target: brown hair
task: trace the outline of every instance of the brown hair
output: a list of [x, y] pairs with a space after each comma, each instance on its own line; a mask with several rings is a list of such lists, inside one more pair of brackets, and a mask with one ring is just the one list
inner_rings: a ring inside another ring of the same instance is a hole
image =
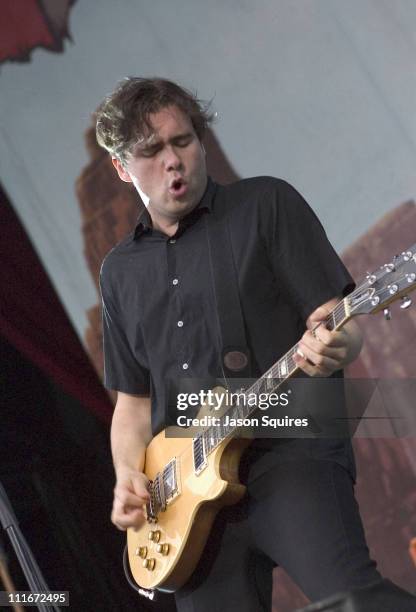
[[212, 122], [214, 115], [209, 112], [210, 103], [205, 103], [199, 100], [194, 94], [171, 81], [160, 78], [150, 78], [128, 77], [121, 81], [113, 92], [105, 98], [96, 111], [96, 135], [98, 143], [113, 156], [125, 163], [129, 154], [136, 143], [151, 131], [151, 126], [149, 122], [149, 115], [171, 105], [178, 107], [191, 121], [197, 137], [201, 140], [208, 125]]

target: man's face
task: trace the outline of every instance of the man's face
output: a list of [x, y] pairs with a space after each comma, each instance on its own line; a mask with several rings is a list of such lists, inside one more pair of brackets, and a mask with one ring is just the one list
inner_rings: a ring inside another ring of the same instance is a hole
[[169, 106], [156, 113], [150, 114], [149, 121], [153, 129], [144, 140], [136, 145], [124, 168], [117, 159], [113, 161], [121, 179], [133, 183], [138, 191], [144, 193], [150, 201], [146, 203], [153, 221], [167, 221], [178, 220], [193, 209], [199, 202], [204, 192], [207, 180], [204, 150], [196, 134], [189, 118], [176, 106]]

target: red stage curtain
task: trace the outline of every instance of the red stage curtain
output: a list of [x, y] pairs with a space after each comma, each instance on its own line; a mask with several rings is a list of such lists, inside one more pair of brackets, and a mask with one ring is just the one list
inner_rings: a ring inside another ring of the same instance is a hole
[[0, 4], [0, 62], [7, 61], [29, 61], [31, 51], [38, 46], [54, 51], [63, 51], [63, 38], [69, 38], [67, 23], [70, 8], [75, 0], [2, 0]]

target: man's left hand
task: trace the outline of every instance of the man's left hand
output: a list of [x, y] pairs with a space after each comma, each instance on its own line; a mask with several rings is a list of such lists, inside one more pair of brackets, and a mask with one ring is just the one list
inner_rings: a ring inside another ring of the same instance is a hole
[[327, 377], [337, 370], [342, 369], [356, 358], [361, 350], [362, 338], [360, 330], [354, 321], [350, 320], [344, 327], [337, 331], [329, 331], [325, 326], [325, 321], [330, 313], [339, 301], [338, 297], [330, 301], [316, 309], [309, 317], [307, 321], [307, 330], [299, 343], [299, 353], [295, 354], [294, 359], [297, 365], [310, 376], [317, 377]]

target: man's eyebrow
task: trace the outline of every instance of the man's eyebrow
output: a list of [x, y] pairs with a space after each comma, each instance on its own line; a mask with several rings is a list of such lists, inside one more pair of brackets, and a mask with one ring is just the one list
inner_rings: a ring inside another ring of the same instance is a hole
[[194, 134], [190, 131], [186, 131], [176, 135], [171, 138], [170, 141], [173, 141], [185, 138], [191, 137]]
[[[133, 148], [133, 153], [141, 152], [158, 148], [162, 143], [163, 145], [163, 140], [158, 138], [158, 136], [154, 133], [146, 138], [140, 138], [136, 143]], [[170, 138], [168, 142], [175, 142], [179, 140], [189, 138], [193, 136], [193, 132], [189, 130], [176, 134]]]
[[141, 138], [135, 143], [134, 148], [135, 151], [141, 151], [157, 147], [160, 143], [161, 142], [157, 137], [155, 134], [153, 134], [146, 138]]

